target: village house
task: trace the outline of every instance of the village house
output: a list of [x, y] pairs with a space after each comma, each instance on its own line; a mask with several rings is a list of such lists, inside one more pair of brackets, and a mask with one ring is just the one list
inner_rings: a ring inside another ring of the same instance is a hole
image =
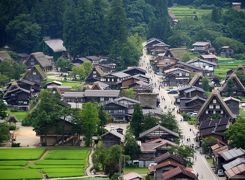
[[[214, 155], [213, 160], [213, 161], [215, 168], [216, 173], [219, 169], [227, 170], [229, 169], [229, 165], [225, 165], [229, 163], [230, 163], [235, 160], [239, 158], [244, 158], [245, 156], [245, 150], [241, 149], [243, 148], [239, 148], [227, 149], [229, 148], [225, 145], [213, 150]], [[224, 165], [224, 169], [223, 167]]]
[[64, 92], [64, 94], [62, 96], [63, 100], [68, 103], [72, 105], [73, 103], [75, 106], [76, 107], [81, 105], [78, 105], [84, 103], [89, 102], [96, 102], [100, 103], [115, 99], [119, 97], [120, 91], [118, 90], [84, 90], [86, 91], [72, 92]]
[[46, 55], [42, 52], [37, 52], [30, 54], [29, 58], [23, 63], [28, 67], [26, 68], [31, 68], [37, 65], [41, 67], [40, 68], [44, 71], [51, 71], [53, 68], [53, 57]]
[[202, 56], [201, 54], [201, 59], [203, 59], [203, 60], [217, 64], [217, 60], [218, 60], [217, 56], [213, 54], [203, 54]]
[[37, 84], [34, 82], [24, 79], [21, 79], [17, 81], [17, 83], [21, 88], [31, 91], [33, 95], [34, 95], [39, 92], [41, 87], [39, 86], [41, 85]]
[[54, 93], [63, 94], [66, 92], [68, 92], [72, 91], [72, 87], [70, 86], [54, 86], [50, 85], [52, 86], [47, 86], [47, 89]]
[[32, 94], [31, 90], [28, 90], [20, 87], [16, 81], [14, 82], [12, 82], [7, 88], [3, 95], [3, 100], [5, 100], [9, 106], [15, 109], [26, 110], [30, 109], [29, 108], [29, 103], [31, 99], [32, 95]]
[[239, 66], [236, 68], [234, 68], [227, 71], [227, 78], [229, 78], [231, 74], [244, 73], [245, 73], [245, 66]]
[[119, 103], [128, 107], [129, 108], [133, 109], [134, 105], [139, 104], [140, 104], [140, 101], [126, 97], [120, 97], [113, 100]]
[[155, 54], [155, 52], [164, 52], [165, 49], [166, 51], [169, 47], [170, 46], [166, 44], [161, 40], [156, 38], [152, 38], [148, 40], [147, 41], [145, 45], [145, 49], [146, 48], [148, 53], [151, 54]]
[[207, 54], [214, 52], [214, 48], [213, 50], [212, 46], [210, 42], [194, 42], [196, 43], [192, 44], [193, 48], [192, 50], [194, 53]]
[[151, 179], [155, 180], [156, 179], [162, 179], [166, 180], [173, 179], [181, 179], [196, 180], [198, 179], [194, 173], [192, 172], [190, 168], [186, 168], [185, 166], [185, 162], [183, 158], [168, 152], [156, 158], [155, 161], [156, 165], [149, 166], [150, 174]]
[[93, 67], [90, 73], [85, 80], [85, 81], [87, 84], [91, 84], [97, 81], [100, 81], [102, 77], [106, 75], [106, 73], [102, 70], [100, 66], [93, 66]]
[[164, 71], [165, 78], [163, 82], [164, 85], [167, 86], [176, 86], [188, 84], [188, 83], [190, 80], [191, 72], [187, 70], [179, 68], [172, 68]]
[[167, 50], [163, 53], [158, 54], [155, 58], [154, 58], [152, 63], [159, 72], [163, 72], [165, 70], [170, 66], [177, 63], [178, 59], [176, 59], [170, 50]]
[[46, 87], [49, 86], [62, 86], [62, 83], [58, 81], [51, 81], [53, 82], [48, 82], [46, 83]]
[[140, 132], [139, 139], [143, 142], [147, 142], [152, 140], [157, 139], [159, 138], [168, 140], [172, 142], [173, 142], [177, 139], [179, 138], [179, 134], [168, 129], [160, 125], [158, 125], [156, 126], [141, 133]]
[[225, 170], [225, 174], [228, 180], [243, 179], [245, 179], [245, 159], [244, 157], [242, 158], [238, 158], [234, 160], [229, 163], [223, 165], [223, 167]]
[[180, 104], [181, 102], [181, 100], [186, 100], [188, 101], [195, 97], [200, 97], [205, 99], [206, 98], [205, 95], [205, 91], [201, 88], [194, 86], [188, 86], [190, 85], [183, 87], [178, 89], [178, 93], [179, 92], [177, 97], [175, 98], [176, 100], [175, 99], [176, 104]]
[[147, 167], [152, 163], [154, 163], [154, 159], [165, 153], [169, 151], [169, 149], [175, 146], [177, 146], [178, 145], [170, 141], [163, 139], [160, 138], [146, 142], [140, 143], [140, 148], [141, 152], [138, 159], [138, 166], [141, 167]]
[[77, 126], [73, 121], [71, 116], [67, 116], [67, 117], [59, 119], [58, 122], [53, 125], [49, 125], [49, 127], [47, 127], [46, 133], [44, 133], [36, 132], [37, 136], [39, 136], [41, 145], [46, 146], [53, 146], [68, 145], [79, 146], [80, 144], [80, 134], [74, 131], [75, 127]]
[[46, 75], [42, 69], [41, 69], [39, 65], [36, 65], [27, 70], [22, 79], [30, 81], [36, 83], [34, 84], [38, 84], [40, 87], [42, 84], [46, 79]]
[[245, 88], [244, 86], [239, 79], [235, 73], [234, 73], [232, 74], [231, 74], [225, 82], [220, 89], [220, 92], [222, 96], [240, 96], [244, 97], [245, 95]]
[[124, 134], [123, 136], [120, 132], [119, 134], [116, 130], [112, 130], [108, 132], [107, 132], [101, 136], [101, 140], [105, 147], [108, 148], [114, 145], [119, 145], [123, 143], [124, 143]]
[[191, 112], [195, 113], [199, 111], [203, 104], [205, 103], [206, 99], [203, 98], [199, 96], [197, 96], [190, 98], [186, 98], [180, 99], [179, 110], [179, 112], [187, 112], [185, 113]]
[[64, 45], [63, 40], [59, 39], [46, 39], [45, 38], [44, 43], [46, 46], [44, 46], [44, 50], [46, 53], [46, 51], [56, 59], [63, 55], [64, 56], [66, 56], [66, 51], [67, 51]]
[[90, 89], [93, 90], [109, 90], [110, 89], [109, 85], [103, 82], [97, 81], [96, 82], [95, 81]]
[[118, 85], [119, 83], [120, 85], [121, 81], [129, 77], [130, 77], [130, 75], [123, 72], [113, 72], [115, 73], [111, 73], [106, 75], [102, 77], [101, 77], [100, 81], [105, 83], [109, 84], [111, 88], [116, 88]]
[[199, 59], [194, 59], [187, 62], [187, 63], [197, 67], [202, 68], [206, 76], [211, 77], [209, 76], [213, 76], [214, 72], [214, 70], [217, 65], [215, 62], [208, 61], [208, 60], [201, 59], [197, 58]]
[[200, 73], [196, 73], [193, 77], [189, 83], [189, 86], [193, 86], [201, 88], [203, 87], [202, 82], [203, 75]]
[[220, 56], [225, 57], [232, 57], [234, 54], [234, 50], [229, 46], [223, 46], [221, 49]]
[[187, 70], [191, 72], [191, 74], [199, 73], [203, 73], [204, 75], [204, 71], [203, 69], [192, 65], [182, 61], [178, 61], [174, 64], [169, 66], [165, 69], [163, 70], [170, 70], [168, 69], [178, 68]]
[[119, 102], [115, 100], [111, 101], [108, 101], [102, 104], [103, 109], [112, 117], [113, 122], [129, 122], [129, 121], [131, 117], [128, 113], [128, 106], [124, 104], [122, 104]]
[[140, 75], [146, 75], [146, 71], [143, 69], [139, 67], [128, 67], [128, 68], [122, 71], [123, 72], [131, 76]]
[[236, 115], [232, 113], [231, 109], [228, 107], [226, 103], [225, 103], [217, 90], [213, 90], [211, 94], [199, 111], [197, 115], [198, 122], [199, 126], [199, 134], [200, 138], [206, 137], [209, 136], [214, 136], [223, 141], [224, 141], [224, 132], [234, 120], [236, 117]]

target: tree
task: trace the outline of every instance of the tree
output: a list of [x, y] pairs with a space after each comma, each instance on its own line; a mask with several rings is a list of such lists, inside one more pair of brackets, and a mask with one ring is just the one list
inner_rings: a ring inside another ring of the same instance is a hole
[[1, 131], [0, 136], [0, 144], [4, 142], [5, 141], [9, 140], [10, 136], [9, 131], [9, 126], [5, 123], [0, 123], [0, 133]]
[[7, 76], [0, 73], [0, 87], [6, 85], [9, 80], [9, 78]]
[[193, 164], [191, 160], [191, 158], [195, 157], [194, 156], [195, 150], [192, 148], [186, 145], [179, 145], [181, 146], [171, 148], [171, 150], [169, 151], [171, 151], [175, 154], [180, 156], [185, 160], [186, 166], [191, 167]]
[[98, 143], [96, 147], [95, 151], [93, 155], [93, 162], [95, 170], [98, 170], [99, 172], [101, 166], [103, 172], [105, 169], [105, 165], [107, 153], [107, 149], [104, 147], [103, 143]]
[[59, 68], [61, 72], [66, 72], [70, 70], [71, 70], [72, 65], [70, 61], [67, 59], [61, 56], [61, 57], [58, 58], [56, 62], [55, 61], [56, 67], [58, 67]]
[[235, 123], [231, 125], [225, 133], [225, 134], [228, 139], [230, 144], [234, 147], [241, 148], [245, 149], [245, 135], [244, 137], [245, 131], [245, 118], [243, 117], [238, 117]]
[[211, 20], [216, 23], [220, 22], [222, 15], [222, 11], [221, 10], [223, 9], [219, 8], [215, 7], [215, 9], [214, 7], [211, 13]]
[[99, 122], [99, 116], [97, 106], [96, 104], [89, 102], [84, 104], [83, 103], [83, 108], [81, 112], [81, 117], [82, 127], [83, 133], [85, 137], [85, 145], [87, 146], [91, 146], [92, 142], [92, 136], [96, 133], [98, 124]]
[[216, 144], [217, 143], [217, 139], [214, 137], [207, 137], [203, 139], [202, 144], [202, 148], [204, 153], [210, 153], [211, 149], [210, 149], [212, 145]]
[[71, 2], [70, 4], [69, 2], [64, 13], [64, 17], [63, 32], [63, 36], [64, 44], [73, 57], [75, 57], [80, 53], [79, 46], [78, 37], [77, 37], [79, 32], [77, 27], [78, 23], [78, 13], [75, 4]]
[[149, 2], [155, 9], [155, 18], [150, 25], [149, 36], [150, 37], [155, 37], [161, 39], [166, 40], [169, 34], [170, 29], [170, 25], [169, 21], [168, 12], [167, 0], [150, 0]]
[[85, 62], [81, 65], [83, 65], [85, 76], [88, 76], [90, 73], [92, 69], [92, 63], [90, 62]]
[[175, 47], [188, 46], [190, 44], [191, 40], [191, 39], [187, 33], [178, 31], [177, 32], [173, 32], [173, 34], [169, 37], [167, 41], [168, 41], [168, 43], [172, 46], [170, 47]]
[[131, 158], [131, 160], [133, 160], [137, 158], [140, 152], [140, 148], [134, 136], [133, 137], [133, 133], [128, 129], [126, 133], [125, 139], [124, 150], [125, 155], [129, 155]]
[[209, 92], [211, 88], [209, 84], [209, 79], [207, 77], [203, 77], [202, 80], [202, 89], [203, 87], [204, 91]]
[[108, 121], [108, 117], [109, 115], [104, 111], [102, 106], [100, 106], [99, 111], [98, 115], [99, 113], [99, 121], [98, 130], [98, 134], [102, 135], [104, 132], [104, 127], [107, 123]]
[[56, 131], [59, 131], [59, 133], [64, 134], [65, 130], [56, 125], [61, 121], [59, 120], [64, 119], [68, 116], [72, 114], [71, 113], [70, 107], [66, 107], [62, 101], [61, 102], [60, 97], [58, 94], [54, 94], [51, 92], [47, 90], [42, 90], [39, 95], [39, 97], [37, 105], [32, 112], [31, 112], [29, 117], [33, 127], [36, 132], [36, 133], [40, 134], [47, 135], [50, 128], [51, 127], [56, 128]]
[[117, 41], [121, 44], [126, 42], [127, 40], [127, 24], [126, 15], [124, 7], [123, 2], [122, 0], [112, 0], [111, 3], [111, 7], [109, 13], [109, 21], [108, 19], [109, 31], [110, 37], [112, 41], [110, 42]]
[[120, 145], [115, 145], [113, 146], [108, 150], [105, 162], [105, 173], [109, 175], [110, 178], [114, 173], [120, 172], [120, 170], [122, 166], [123, 161], [122, 154], [122, 149]]
[[138, 138], [140, 133], [141, 133], [142, 129], [142, 122], [144, 117], [143, 114], [141, 106], [138, 104], [137, 103], [134, 107], [134, 111], [132, 117], [131, 124], [130, 122], [130, 127], [132, 131], [136, 138]]
[[7, 106], [5, 105], [3, 100], [1, 96], [0, 98], [0, 119], [4, 119], [7, 115], [6, 110], [7, 112]]
[[121, 92], [121, 96], [127, 97], [133, 99], [137, 98], [136, 97], [136, 91], [135, 93], [134, 89], [130, 88], [128, 89], [123, 89]]
[[73, 74], [75, 79], [77, 79], [77, 76], [79, 76], [79, 78], [81, 81], [85, 79], [86, 76], [85, 71], [83, 64], [79, 65], [81, 66], [73, 66], [72, 69], [72, 74]]
[[149, 114], [145, 116], [144, 117], [142, 125], [142, 132], [147, 130], [151, 128], [156, 126], [157, 125], [159, 120], [153, 116], [152, 116]]
[[21, 14], [17, 16], [13, 20], [9, 22], [6, 28], [6, 30], [9, 36], [9, 42], [11, 47], [17, 51], [26, 52], [31, 52], [38, 48], [41, 37], [41, 28], [37, 23], [33, 22], [31, 17], [30, 14]]
[[178, 133], [179, 131], [178, 125], [174, 115], [170, 112], [169, 112], [165, 114], [163, 114], [162, 113], [161, 118], [160, 122], [161, 126], [165, 127], [173, 131]]
[[3, 75], [4, 75], [3, 78], [4, 82], [6, 80], [6, 76], [8, 80], [12, 79], [16, 79], [16, 80], [20, 78], [21, 74], [25, 72], [25, 66], [23, 64], [19, 64], [14, 61], [10, 60], [5, 60], [1, 62], [0, 63], [0, 74]]

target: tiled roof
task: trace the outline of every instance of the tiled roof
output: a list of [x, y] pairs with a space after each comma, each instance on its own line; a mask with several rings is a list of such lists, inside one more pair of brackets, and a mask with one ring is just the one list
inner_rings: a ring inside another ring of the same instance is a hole
[[156, 165], [155, 168], [156, 169], [162, 168], [167, 166], [180, 167], [184, 168], [185, 167], [181, 164], [175, 161], [171, 160], [166, 160], [168, 161], [165, 161]]
[[245, 174], [244, 176], [245, 168], [245, 164], [241, 164], [239, 165], [234, 167], [226, 171], [225, 172], [226, 176], [230, 179], [245, 179]]
[[197, 179], [196, 175], [182, 167], [177, 167], [175, 168], [163, 173], [162, 176], [161, 180], [167, 180], [171, 179], [180, 174], [184, 174], [184, 175], [189, 177], [189, 178], [197, 180], [198, 178]]
[[163, 72], [167, 74], [175, 71], [179, 71], [177, 70], [182, 71], [189, 73], [190, 73], [190, 71], [180, 68], [173, 68], [166, 70]]
[[123, 72], [115, 72], [110, 74], [119, 78], [125, 78], [130, 76], [130, 75]]
[[244, 150], [241, 148], [237, 149], [239, 148], [235, 148], [231, 149], [227, 151], [219, 153], [221, 157], [222, 157], [227, 161], [229, 161], [236, 158], [244, 155], [245, 154], [245, 150]]
[[189, 83], [190, 86], [194, 86], [197, 81], [203, 77], [202, 74], [203, 73], [196, 73]]
[[207, 55], [202, 55], [200, 56], [204, 59], [217, 59], [217, 56], [213, 54], [209, 54]]
[[51, 59], [54, 57], [46, 55], [42, 52], [36, 52], [34, 53], [33, 53], [29, 56], [33, 56], [40, 64], [43, 68], [45, 67], [52, 66]]
[[85, 92], [84, 92], [86, 97], [119, 97], [120, 91], [121, 90], [85, 90]]
[[228, 163], [223, 165], [223, 168], [226, 170], [228, 170], [232, 168], [241, 164], [245, 164], [245, 159], [243, 156], [242, 158], [238, 158]]
[[116, 130], [111, 130], [111, 131], [104, 133], [106, 134], [101, 135], [101, 137], [102, 137], [108, 134], [111, 134], [119, 138], [120, 138], [121, 142], [124, 142], [125, 139], [123, 134], [118, 133]]
[[180, 156], [172, 154], [168, 152], [160, 156], [155, 158], [155, 163], [160, 163], [167, 160], [172, 159], [177, 162], [183, 165], [185, 164], [185, 163], [184, 159]]
[[232, 100], [235, 101], [240, 102], [240, 100], [230, 96], [231, 97], [224, 98], [224, 100], [223, 98], [224, 102]]
[[210, 44], [210, 42], [196, 42], [191, 46], [205, 46]]

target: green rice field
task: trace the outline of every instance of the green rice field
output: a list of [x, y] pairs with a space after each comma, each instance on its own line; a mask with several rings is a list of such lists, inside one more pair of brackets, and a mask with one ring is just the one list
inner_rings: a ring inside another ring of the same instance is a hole
[[199, 18], [205, 15], [207, 15], [211, 13], [211, 9], [198, 9], [193, 7], [183, 6], [177, 6], [169, 8], [170, 12], [172, 12], [176, 17], [178, 19], [189, 18], [187, 17], [194, 18], [196, 15]]
[[45, 173], [50, 177], [55, 177], [84, 176], [85, 170], [87, 166], [87, 161], [89, 150], [85, 149], [72, 148], [66, 149], [63, 148], [59, 149], [52, 149], [47, 151], [43, 148], [13, 148], [9, 149], [0, 149], [0, 178], [5, 180], [10, 179], [41, 179]]

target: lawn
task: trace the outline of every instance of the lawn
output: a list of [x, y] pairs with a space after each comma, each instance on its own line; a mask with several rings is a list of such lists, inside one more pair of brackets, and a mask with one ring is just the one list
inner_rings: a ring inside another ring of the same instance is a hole
[[125, 169], [124, 167], [124, 172], [125, 174], [131, 172], [135, 172], [142, 175], [146, 175], [149, 171], [147, 168], [133, 167], [126, 167]]
[[[24, 148], [14, 148], [12, 149], [0, 149], [0, 179], [40, 179], [42, 174], [46, 174], [50, 177], [57, 177], [80, 176], [84, 176], [85, 170], [87, 166], [87, 161], [89, 150], [85, 149], [64, 148], [54, 149], [48, 150], [44, 157], [40, 160], [38, 160], [44, 152], [43, 148], [30, 149]], [[4, 176], [1, 175], [4, 174]]]
[[210, 14], [212, 10], [210, 9], [198, 9], [193, 7], [183, 6], [177, 6], [169, 8], [170, 12], [171, 12], [175, 15], [177, 19], [182, 19], [187, 17], [191, 17], [192, 18], [196, 16], [199, 18], [205, 15], [206, 15]]
[[12, 116], [15, 116], [18, 121], [22, 121], [24, 119], [28, 116], [28, 112], [24, 111], [15, 111], [17, 112], [8, 111], [8, 114]]
[[0, 161], [3, 160], [35, 160], [39, 158], [43, 153], [44, 152], [44, 148], [12, 148], [10, 149], [0, 149]]
[[218, 66], [215, 70], [215, 75], [220, 76], [218, 77], [224, 78], [226, 76], [226, 72], [231, 69], [235, 68], [239, 66], [244, 66], [245, 64], [245, 60], [237, 60], [230, 58], [218, 58]]

